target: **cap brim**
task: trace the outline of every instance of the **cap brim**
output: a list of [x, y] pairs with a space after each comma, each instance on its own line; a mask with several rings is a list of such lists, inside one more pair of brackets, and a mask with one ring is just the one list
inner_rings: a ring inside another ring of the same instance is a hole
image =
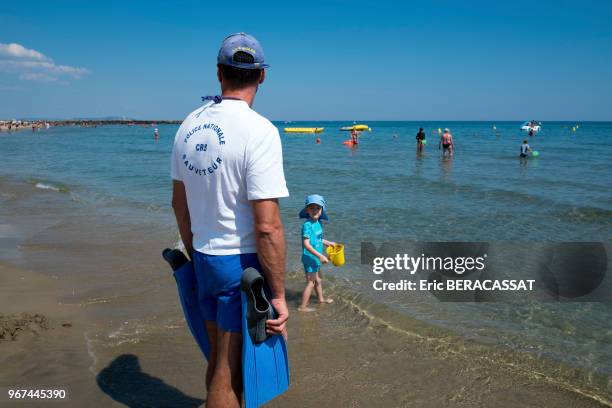
[[251, 63], [247, 63], [227, 62], [218, 62], [219, 64], [244, 69], [256, 70], [257, 69], [265, 69], [270, 67], [270, 65], [269, 64], [259, 63], [255, 64]]
[[[305, 207], [304, 210], [303, 208], [299, 213], [299, 218], [308, 219], [309, 217]], [[325, 209], [323, 209], [321, 214], [320, 219], [325, 220], [329, 220], [328, 216], [327, 215]]]

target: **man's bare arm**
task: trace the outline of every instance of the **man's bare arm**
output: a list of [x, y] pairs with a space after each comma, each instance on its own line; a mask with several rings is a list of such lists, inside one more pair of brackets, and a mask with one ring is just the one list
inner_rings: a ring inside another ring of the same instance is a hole
[[255, 231], [255, 235], [258, 257], [263, 269], [267, 283], [272, 292], [272, 297], [284, 297], [285, 293], [284, 284], [286, 252], [284, 230], [280, 216], [280, 212], [277, 199], [268, 199], [266, 200], [257, 200], [251, 201], [254, 212]]
[[271, 302], [278, 314], [277, 319], [267, 320], [267, 328], [269, 332], [276, 334], [282, 334], [286, 336], [285, 324], [289, 315], [285, 299], [285, 289], [284, 285], [286, 253], [286, 247], [284, 235], [284, 230], [280, 216], [280, 212], [277, 198], [251, 201], [254, 212], [256, 246], [259, 260], [267, 283], [272, 293]]
[[181, 181], [173, 180], [172, 206], [176, 219], [180, 235], [186, 250], [190, 258], [192, 259], [193, 251], [193, 235], [191, 229], [191, 225], [189, 211], [187, 203], [187, 199], [184, 185]]

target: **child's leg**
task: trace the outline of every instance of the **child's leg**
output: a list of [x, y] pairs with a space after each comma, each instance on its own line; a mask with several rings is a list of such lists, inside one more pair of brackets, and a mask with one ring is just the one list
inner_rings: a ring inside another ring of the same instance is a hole
[[306, 273], [306, 285], [303, 292], [302, 297], [302, 301], [298, 309], [300, 311], [312, 311], [313, 309], [308, 308], [308, 304], [313, 290], [315, 286], [316, 273]]
[[320, 303], [332, 303], [333, 299], [330, 298], [326, 299], [323, 297], [322, 280], [321, 275], [320, 277], [320, 272], [316, 272], [315, 283], [315, 288], [317, 295], [319, 304]]

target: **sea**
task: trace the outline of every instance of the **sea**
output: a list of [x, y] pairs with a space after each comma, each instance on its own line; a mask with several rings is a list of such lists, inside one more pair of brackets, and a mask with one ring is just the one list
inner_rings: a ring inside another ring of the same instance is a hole
[[[434, 296], [415, 296], [405, 293], [382, 294], [372, 289], [373, 275], [370, 267], [361, 263], [361, 243], [401, 242], [413, 247], [430, 242], [485, 242], [493, 249], [520, 245], [523, 262], [529, 263], [529, 246], [564, 242], [603, 243], [609, 254], [612, 237], [612, 122], [543, 122], [541, 132], [531, 137], [520, 129], [521, 122], [385, 121], [364, 121], [372, 130], [361, 133], [359, 146], [350, 148], [342, 143], [351, 136], [339, 128], [353, 122], [275, 122], [282, 139], [285, 175], [290, 196], [279, 201], [288, 244], [288, 269], [296, 280], [301, 276], [300, 220], [298, 214], [308, 193], [325, 196], [330, 220], [325, 225], [325, 238], [344, 244], [346, 264], [341, 267], [324, 266], [322, 273], [333, 295], [359, 298], [363, 308], [382, 306], [390, 313], [403, 315], [452, 332], [468, 340], [501, 347], [559, 363], [608, 380], [598, 387], [606, 394], [612, 391], [612, 301], [521, 301], [501, 302], [442, 301]], [[0, 180], [27, 184], [50, 194], [60, 196], [94, 216], [121, 226], [127, 234], [166, 237], [170, 245], [181, 247], [171, 208], [170, 152], [178, 125], [158, 125], [159, 139], [155, 140], [152, 126], [112, 125], [93, 128], [73, 126], [0, 134]], [[449, 127], [456, 143], [453, 158], [444, 158], [438, 148], [439, 132]], [[282, 128], [287, 127], [324, 127], [320, 134], [285, 134]], [[524, 139], [540, 156], [520, 160], [518, 151]], [[423, 154], [417, 154], [415, 136], [420, 126], [428, 138]], [[16, 253], [0, 252], [0, 260], [17, 264], [25, 263]], [[521, 269], [522, 259], [509, 260], [507, 273]], [[107, 236], [98, 238], [121, 243], [122, 237]], [[43, 221], [53, 215], [39, 214]], [[45, 203], [29, 202], [34, 207]], [[90, 231], [97, 236], [105, 232]]]

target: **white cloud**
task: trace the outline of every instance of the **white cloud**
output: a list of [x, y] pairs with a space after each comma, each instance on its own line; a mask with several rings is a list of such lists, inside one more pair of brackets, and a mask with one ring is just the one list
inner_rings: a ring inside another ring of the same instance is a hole
[[19, 78], [25, 80], [35, 81], [46, 82], [55, 82], [59, 79], [45, 74], [39, 73], [24, 73], [19, 75]]
[[24, 59], [39, 60], [45, 61], [46, 60], [51, 60], [43, 54], [37, 51], [32, 49], [28, 49], [19, 44], [15, 43], [6, 44], [0, 43], [0, 57], [4, 57]]
[[32, 49], [28, 49], [19, 44], [14, 43], [8, 44], [0, 43], [0, 72], [19, 74], [19, 79], [31, 81], [52, 82], [67, 78], [79, 79], [91, 72], [85, 68], [68, 66], [69, 65], [58, 65], [53, 60], [42, 53]]

